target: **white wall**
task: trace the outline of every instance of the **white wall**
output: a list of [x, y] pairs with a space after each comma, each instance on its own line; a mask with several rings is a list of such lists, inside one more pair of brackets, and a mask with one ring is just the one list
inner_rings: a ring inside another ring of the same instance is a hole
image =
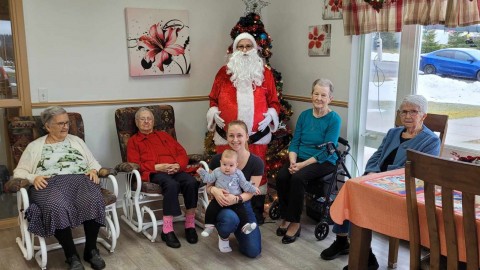
[[[213, 79], [218, 69], [224, 63], [227, 46], [231, 43], [230, 31], [245, 10], [243, 2], [235, 0], [201, 0], [179, 0], [175, 1], [159, 0], [88, 0], [76, 1], [54, 0], [24, 0], [24, 10], [32, 103], [38, 102], [38, 88], [48, 88], [48, 101], [81, 101], [121, 99], [206, 96], [210, 91]], [[128, 59], [124, 10], [126, 7], [189, 10], [192, 70], [190, 75], [178, 75], [130, 78], [128, 71]], [[86, 106], [84, 107], [67, 107], [67, 110], [81, 113], [84, 118], [87, 143], [103, 166], [112, 166], [119, 162], [120, 158], [114, 123], [114, 112], [116, 108], [125, 106]], [[177, 137], [189, 153], [203, 153], [203, 141], [206, 129], [205, 114], [208, 108], [208, 101], [171, 104], [175, 108]], [[38, 114], [43, 109], [36, 109], [33, 113]]]
[[[214, 77], [219, 67], [224, 63], [226, 50], [231, 41], [229, 34], [231, 29], [246, 10], [243, 2], [238, 0], [179, 0], [175, 1], [159, 0], [88, 0], [76, 1], [54, 0], [24, 0], [24, 9], [32, 102], [38, 102], [38, 88], [48, 88], [48, 101], [73, 101], [173, 97], [202, 96], [208, 95]], [[316, 78], [323, 77], [331, 79], [335, 86], [334, 99], [348, 102], [349, 79], [351, 54], [351, 38], [343, 36], [343, 25], [341, 20], [321, 20], [323, 1], [306, 0], [299, 3], [287, 0], [272, 0], [270, 5], [262, 9], [262, 17], [266, 30], [272, 37], [273, 43], [271, 63], [283, 76], [285, 94], [310, 97], [311, 84]], [[128, 59], [124, 11], [125, 7], [189, 10], [192, 70], [190, 75], [179, 75], [131, 78], [128, 74]], [[81, 107], [68, 107], [67, 110], [80, 112], [84, 118], [87, 143], [103, 166], [113, 166], [120, 161], [120, 157], [113, 117], [115, 109], [125, 106], [85, 106]], [[172, 103], [175, 109], [177, 137], [189, 153], [202, 153], [205, 130], [205, 113], [208, 107], [208, 101]], [[330, 57], [309, 57], [307, 53], [308, 36], [308, 26], [332, 23], [332, 47]], [[294, 113], [291, 123], [293, 127], [300, 112], [311, 107], [311, 103], [291, 102]], [[347, 108], [332, 107], [342, 116], [342, 137], [346, 134]], [[38, 114], [42, 109], [36, 109], [33, 114]]]
[[[322, 20], [322, 13], [323, 1], [311, 0], [298, 1], [280, 0], [273, 0], [269, 6], [265, 8], [263, 14], [266, 30], [272, 38], [272, 54], [271, 63], [273, 67], [282, 73], [284, 85], [284, 94], [307, 97], [311, 96], [311, 85], [315, 79], [323, 77], [331, 80], [335, 87], [334, 96], [335, 100], [348, 102], [348, 91], [350, 84], [349, 80], [351, 56], [351, 37], [344, 36], [343, 20]], [[329, 57], [308, 57], [308, 26], [332, 24], [331, 52]], [[303, 102], [291, 102], [294, 112], [290, 125], [293, 127], [300, 112], [312, 106]], [[347, 108], [331, 107], [342, 116], [342, 136], [346, 136]]]

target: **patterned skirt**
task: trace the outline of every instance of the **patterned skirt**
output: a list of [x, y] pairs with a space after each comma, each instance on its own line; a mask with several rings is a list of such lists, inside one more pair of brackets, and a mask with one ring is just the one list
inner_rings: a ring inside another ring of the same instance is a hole
[[26, 217], [29, 222], [28, 230], [32, 233], [44, 237], [54, 236], [55, 230], [76, 227], [88, 220], [93, 220], [105, 227], [105, 204], [101, 192], [100, 186], [91, 181], [88, 176], [80, 174], [69, 175], [58, 175], [48, 179], [48, 184], [46, 188], [41, 190], [35, 190], [32, 184], [30, 188], [30, 205], [26, 212]]

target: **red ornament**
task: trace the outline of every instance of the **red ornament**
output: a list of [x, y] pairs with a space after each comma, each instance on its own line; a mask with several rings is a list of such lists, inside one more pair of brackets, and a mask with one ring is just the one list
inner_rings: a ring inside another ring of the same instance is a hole
[[255, 22], [256, 21], [260, 20], [260, 16], [259, 15], [255, 15], [254, 18]]

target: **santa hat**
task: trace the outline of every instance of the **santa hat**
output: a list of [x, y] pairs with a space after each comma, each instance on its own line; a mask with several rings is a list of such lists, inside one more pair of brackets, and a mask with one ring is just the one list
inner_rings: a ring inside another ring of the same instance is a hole
[[251, 41], [253, 45], [253, 47], [256, 51], [258, 48], [258, 47], [254, 37], [248, 33], [246, 32], [239, 34], [235, 39], [233, 43], [233, 47], [231, 47], [235, 50], [237, 47], [238, 42], [239, 42], [244, 39], [247, 39]]

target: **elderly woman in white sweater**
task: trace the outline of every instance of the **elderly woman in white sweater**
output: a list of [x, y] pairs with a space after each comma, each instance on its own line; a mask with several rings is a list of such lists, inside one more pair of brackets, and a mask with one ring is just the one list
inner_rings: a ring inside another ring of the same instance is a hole
[[26, 216], [29, 221], [29, 231], [43, 237], [55, 236], [64, 250], [69, 269], [84, 269], [76, 250], [72, 235], [71, 229], [83, 223], [86, 237], [84, 255], [84, 260], [90, 263], [93, 269], [105, 269], [105, 262], [100, 256], [99, 251], [95, 245], [100, 227], [105, 225], [105, 205], [101, 194], [97, 172], [101, 167], [80, 137], [68, 134], [70, 124], [67, 112], [62, 107], [54, 106], [46, 109], [41, 114], [42, 122], [48, 134], [30, 143], [22, 155], [17, 167], [14, 171], [14, 177], [28, 179], [32, 185], [29, 189], [31, 203], [26, 212]]

